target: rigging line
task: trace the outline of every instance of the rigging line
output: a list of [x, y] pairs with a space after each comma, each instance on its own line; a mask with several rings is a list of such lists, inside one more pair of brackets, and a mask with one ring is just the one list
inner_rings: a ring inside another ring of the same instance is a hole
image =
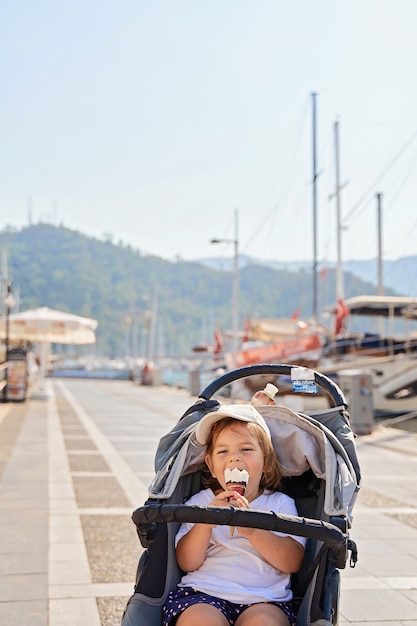
[[410, 238], [413, 234], [417, 227], [417, 219], [413, 224], [411, 230], [410, 229], [409, 233]]
[[370, 192], [374, 189], [376, 185], [396, 162], [409, 146], [415, 140], [417, 136], [417, 129], [410, 138], [405, 144], [399, 151], [391, 161], [382, 171], [376, 179], [372, 184], [366, 191], [359, 200], [346, 215], [345, 219], [351, 218], [352, 216], [365, 200]]
[[[387, 212], [393, 209], [405, 183], [410, 176], [414, 170], [414, 166], [415, 154], [411, 160], [406, 171], [405, 172], [402, 179], [398, 181], [395, 190], [391, 196], [389, 204], [386, 209]], [[417, 225], [415, 221], [411, 229], [412, 230], [407, 230], [407, 238], [412, 238], [413, 233]], [[365, 208], [368, 208], [372, 204], [374, 204], [374, 198], [370, 197], [368, 203]], [[387, 252], [387, 248], [385, 245], [385, 252]], [[363, 244], [359, 244], [360, 248]], [[362, 233], [362, 237], [363, 235], [366, 233]], [[360, 243], [357, 240], [356, 243]]]
[[[268, 213], [266, 218], [261, 219], [260, 225], [255, 229], [252, 235], [242, 248], [242, 251], [246, 251], [248, 247], [252, 244], [254, 240], [267, 225], [274, 215], [282, 205], [283, 199], [289, 192], [288, 188], [290, 184], [290, 177], [286, 175], [286, 187], [281, 194], [281, 200], [275, 204], [271, 210]], [[306, 104], [302, 106], [297, 125], [298, 129], [298, 134], [294, 146], [292, 156], [287, 165], [288, 170], [293, 169], [299, 150], [301, 142], [307, 122], [307, 113], [309, 105], [307, 98], [304, 103]]]
[[252, 235], [248, 241], [242, 246], [242, 252], [244, 252], [250, 245], [256, 237], [274, 215], [274, 214], [278, 209], [280, 204], [276, 204], [268, 214], [266, 218], [262, 220], [260, 224], [254, 231]]
[[299, 119], [297, 125], [299, 129], [297, 137], [294, 146], [292, 157], [290, 160], [290, 167], [292, 168], [299, 150], [302, 138], [304, 134], [308, 119], [308, 114], [307, 116], [309, 104], [306, 99], [304, 107], [301, 110]]
[[[417, 228], [417, 220], [415, 220], [412, 225], [411, 228], [407, 229], [407, 240], [411, 240], [412, 241], [414, 237], [414, 234]], [[397, 260], [397, 264], [400, 261], [401, 257]], [[404, 256], [410, 256], [405, 254], [404, 254], [402, 258], [404, 258]], [[387, 249], [389, 250], [393, 247], [391, 246]], [[388, 274], [389, 276], [389, 271]], [[417, 276], [416, 279], [417, 281]]]
[[398, 198], [403, 190], [405, 184], [408, 179], [413, 172], [414, 174], [416, 154], [414, 154], [408, 165], [408, 169], [405, 172], [401, 180], [399, 178], [397, 182], [396, 189], [394, 186], [394, 192], [391, 197], [390, 204], [389, 208], [392, 208], [393, 204]]
[[[349, 253], [351, 257], [355, 258], [355, 254], [359, 253], [360, 257], [364, 249], [366, 250], [369, 249], [369, 237], [367, 229], [361, 229], [359, 233], [354, 236], [354, 242], [348, 245]], [[374, 205], [374, 197], [369, 197], [365, 206], [366, 209]], [[349, 225], [345, 223], [344, 230], [349, 231]], [[352, 237], [350, 237], [348, 241], [352, 241]], [[347, 232], [347, 237], [349, 237], [349, 232]]]
[[[394, 208], [395, 210], [396, 203], [402, 192], [406, 182], [409, 178], [414, 172], [415, 168], [416, 152], [414, 152], [409, 161], [406, 170], [404, 167], [402, 178], [397, 180], [397, 182], [391, 195], [389, 203], [386, 208], [386, 213], [390, 212], [391, 213]], [[414, 232], [417, 226], [417, 221], [415, 221], [412, 226], [411, 229], [407, 229], [407, 234], [406, 238], [409, 240], [413, 240]], [[386, 248], [385, 252], [387, 252], [392, 246]]]

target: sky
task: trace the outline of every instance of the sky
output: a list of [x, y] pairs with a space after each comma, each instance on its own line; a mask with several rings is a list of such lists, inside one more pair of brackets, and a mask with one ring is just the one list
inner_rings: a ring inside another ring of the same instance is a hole
[[[318, 264], [344, 259], [376, 259], [381, 241], [384, 260], [417, 254], [417, 82], [414, 74], [417, 63], [417, 1], [411, 0], [138, 0], [0, 0], [0, 230], [41, 222], [65, 226], [91, 236], [112, 240], [170, 260], [233, 255], [233, 241], [237, 240], [239, 254], [275, 261], [312, 261], [315, 253]], [[313, 136], [316, 143], [316, 220], [313, 226]], [[336, 163], [339, 167], [339, 222], [336, 198]], [[377, 194], [381, 194], [381, 231], [378, 227]], [[316, 125], [313, 133], [313, 98], [316, 104]], [[212, 238], [227, 240], [217, 245], [210, 244]]]

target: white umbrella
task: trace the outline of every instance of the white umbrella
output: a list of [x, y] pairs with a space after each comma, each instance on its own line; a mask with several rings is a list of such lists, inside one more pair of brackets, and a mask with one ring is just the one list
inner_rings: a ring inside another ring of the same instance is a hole
[[[44, 383], [46, 371], [46, 363], [49, 345], [53, 343], [72, 344], [90, 344], [96, 342], [95, 330], [98, 324], [96, 320], [45, 307], [41, 307], [9, 315], [8, 321], [9, 329], [9, 342], [24, 341], [41, 344], [39, 382], [41, 387]], [[0, 332], [2, 339], [5, 339], [7, 321], [4, 316], [0, 321]]]

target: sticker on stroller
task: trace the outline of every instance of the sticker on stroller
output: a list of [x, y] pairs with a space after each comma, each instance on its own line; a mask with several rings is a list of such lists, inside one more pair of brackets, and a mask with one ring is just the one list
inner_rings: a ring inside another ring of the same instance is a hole
[[294, 393], [301, 393], [318, 394], [318, 390], [317, 385], [315, 381], [315, 375], [313, 371], [307, 368], [298, 367], [291, 370], [291, 377], [293, 388]]

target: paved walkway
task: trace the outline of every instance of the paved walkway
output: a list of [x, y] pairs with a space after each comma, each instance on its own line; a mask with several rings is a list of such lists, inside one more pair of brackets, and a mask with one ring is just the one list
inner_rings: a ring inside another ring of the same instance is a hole
[[342, 575], [341, 616], [340, 625], [353, 624], [365, 624], [369, 626], [417, 626], [417, 482], [415, 478], [417, 471], [417, 435], [398, 429], [379, 427], [370, 435], [357, 437], [357, 446], [363, 479], [363, 483], [354, 512], [352, 538], [358, 543], [359, 559], [355, 569], [346, 569]]
[[[19, 404], [0, 404], [0, 625], [12, 626], [119, 626], [121, 613], [133, 586], [134, 568], [141, 551], [130, 520], [132, 510], [144, 501], [158, 439], [193, 400], [181, 391], [144, 389], [128, 383], [96, 383], [78, 395], [80, 383], [54, 382], [54, 392], [49, 399], [38, 399]], [[417, 435], [396, 429], [378, 428], [370, 435], [358, 437], [357, 443], [364, 483], [355, 507], [352, 536], [360, 548], [357, 568], [342, 571], [340, 615], [339, 626], [350, 624], [373, 626], [417, 626]], [[144, 409], [155, 404], [163, 417], [159, 423]], [[118, 425], [114, 425], [114, 408], [126, 404], [126, 414], [120, 413]], [[135, 418], [136, 430], [132, 431], [132, 410], [138, 413], [138, 400], [143, 411]], [[101, 397], [108, 414], [98, 406]], [[142, 445], [139, 460], [137, 450], [140, 441]]]

